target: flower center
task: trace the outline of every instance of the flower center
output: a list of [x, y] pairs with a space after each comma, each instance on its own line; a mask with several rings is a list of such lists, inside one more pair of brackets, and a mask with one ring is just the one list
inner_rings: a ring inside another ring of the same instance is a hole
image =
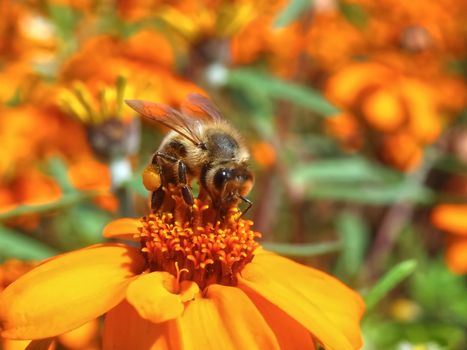
[[259, 245], [255, 240], [260, 234], [251, 230], [252, 221], [241, 219], [238, 208], [230, 208], [223, 220], [212, 220], [212, 209], [197, 198], [189, 214], [190, 220], [176, 220], [173, 213], [163, 213], [151, 214], [142, 218], [142, 225], [139, 236], [143, 252], [147, 259], [149, 271], [166, 271], [179, 278], [179, 283], [183, 280], [190, 280], [196, 282], [201, 289], [211, 284], [217, 284], [233, 286], [238, 282], [236, 276], [253, 258], [253, 253]]

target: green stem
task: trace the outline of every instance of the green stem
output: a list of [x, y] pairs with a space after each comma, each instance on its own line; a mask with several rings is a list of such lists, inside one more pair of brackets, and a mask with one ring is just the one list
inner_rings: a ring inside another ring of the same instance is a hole
[[272, 251], [281, 255], [292, 257], [309, 257], [331, 253], [339, 251], [342, 247], [342, 243], [338, 241], [334, 241], [332, 242], [328, 242], [308, 244], [298, 244], [276, 243], [269, 243], [265, 242], [261, 245], [268, 250]]
[[80, 202], [94, 197], [100, 193], [97, 191], [88, 191], [84, 192], [76, 192], [62, 195], [62, 197], [55, 201], [43, 204], [27, 205], [20, 205], [11, 210], [6, 212], [0, 213], [0, 222], [6, 221], [13, 218], [24, 215], [33, 214], [38, 214], [51, 211], [58, 210], [65, 208]]

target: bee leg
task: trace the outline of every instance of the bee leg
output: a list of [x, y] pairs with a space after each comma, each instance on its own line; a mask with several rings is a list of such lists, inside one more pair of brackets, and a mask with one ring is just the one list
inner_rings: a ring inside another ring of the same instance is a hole
[[160, 208], [163, 202], [165, 194], [165, 192], [162, 186], [159, 187], [159, 188], [151, 193], [151, 202], [150, 204], [152, 213], [153, 212], [157, 212]]
[[194, 204], [194, 200], [192, 192], [190, 188], [187, 183], [187, 176], [186, 178], [187, 169], [185, 163], [177, 158], [159, 151], [154, 154], [153, 161], [158, 157], [162, 158], [166, 160], [174, 163], [178, 163], [178, 183], [181, 189], [182, 197], [187, 205], [191, 206]]
[[186, 173], [187, 172], [185, 163], [179, 160], [178, 166], [178, 170], [179, 182], [181, 185], [181, 190], [182, 196], [184, 200], [187, 205], [191, 206], [194, 204], [194, 200], [193, 195], [191, 190], [187, 184]]
[[239, 218], [243, 217], [249, 210], [252, 206], [253, 205], [252, 201], [251, 201], [248, 199], [240, 195], [239, 198], [246, 203], [247, 203], [247, 207], [241, 214]]
[[155, 152], [153, 157], [152, 159], [152, 163], [154, 164], [158, 164], [157, 159], [160, 158], [169, 161], [173, 163], [180, 162], [178, 161], [180, 160], [175, 157], [165, 153], [158, 151], [156, 152]]

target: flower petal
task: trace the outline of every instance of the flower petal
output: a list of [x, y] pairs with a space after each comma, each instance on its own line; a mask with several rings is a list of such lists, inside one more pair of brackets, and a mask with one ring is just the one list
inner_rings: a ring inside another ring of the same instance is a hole
[[67, 349], [81, 349], [92, 348], [93, 343], [96, 343], [99, 336], [99, 322], [97, 318], [75, 329], [62, 335], [58, 336], [59, 342], [61, 345]]
[[249, 291], [245, 290], [246, 293], [261, 313], [270, 327], [273, 331], [279, 343], [281, 349], [300, 350], [304, 349], [313, 350], [315, 349], [314, 341], [310, 332], [298, 322], [276, 306], [268, 301], [260, 295], [250, 290]]
[[360, 334], [359, 321], [364, 309], [364, 305], [359, 295], [334, 278], [320, 271], [301, 265], [290, 260], [259, 249], [252, 262], [245, 267], [239, 277], [239, 287], [246, 290], [250, 289], [259, 294], [299, 322], [321, 341], [327, 349], [334, 350], [356, 349], [361, 347], [362, 343]]
[[467, 273], [467, 239], [463, 238], [457, 238], [455, 239], [451, 239], [446, 250], [446, 257], [447, 263], [450, 269], [454, 272], [458, 274], [463, 274]]
[[71, 330], [99, 316], [120, 302], [124, 296], [126, 288], [131, 279], [144, 268], [144, 260], [138, 249], [119, 244], [102, 244], [61, 255], [48, 260], [24, 275], [4, 290], [0, 295], [0, 321], [3, 327], [2, 336], [17, 339], [39, 339], [58, 335]]
[[28, 345], [24, 350], [51, 350], [55, 349], [55, 338], [48, 338], [44, 339], [36, 340], [31, 341]]
[[107, 313], [105, 319], [103, 335], [103, 349], [121, 350], [134, 349], [143, 349], [148, 350], [152, 349], [163, 350], [167, 349], [174, 350], [183, 349], [176, 321], [170, 321], [157, 324], [141, 318], [136, 310], [125, 300]]
[[467, 236], [467, 204], [443, 204], [437, 206], [432, 213], [432, 222], [438, 229], [447, 231], [454, 234], [460, 235]]
[[279, 345], [273, 333], [259, 312], [249, 298], [238, 288], [216, 285], [210, 285], [207, 290], [205, 298], [197, 298], [186, 306], [184, 313], [179, 320], [180, 334], [182, 335], [184, 348], [189, 349], [279, 349]]
[[103, 236], [107, 238], [117, 238], [122, 239], [133, 240], [135, 234], [140, 234], [138, 228], [142, 226], [141, 221], [137, 219], [127, 218], [123, 218], [112, 221], [105, 226], [103, 232]]
[[166, 272], [155, 272], [141, 275], [128, 286], [126, 297], [128, 301], [137, 311], [142, 318], [157, 323], [164, 322], [176, 318], [182, 314], [184, 307], [179, 295], [171, 293], [167, 288], [172, 289], [175, 279], [172, 275]]
[[31, 342], [30, 340], [19, 340], [1, 339], [0, 337], [0, 348], [4, 350], [25, 350], [27, 347]]

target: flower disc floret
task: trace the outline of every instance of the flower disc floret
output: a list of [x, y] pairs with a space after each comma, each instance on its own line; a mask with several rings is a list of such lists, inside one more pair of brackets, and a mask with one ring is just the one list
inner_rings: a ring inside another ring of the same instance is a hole
[[142, 250], [147, 260], [149, 271], [166, 271], [179, 278], [179, 281], [188, 280], [196, 282], [201, 289], [211, 284], [218, 284], [230, 286], [234, 286], [238, 283], [236, 276], [253, 258], [253, 253], [259, 245], [255, 240], [261, 235], [251, 229], [253, 222], [239, 218], [240, 214], [237, 208], [230, 209], [225, 218], [214, 223], [203, 219], [205, 212], [209, 212], [207, 204], [203, 206], [198, 202], [192, 208], [192, 220], [181, 223], [177, 221], [172, 213], [151, 214], [141, 219], [142, 224], [136, 237], [140, 239]]

